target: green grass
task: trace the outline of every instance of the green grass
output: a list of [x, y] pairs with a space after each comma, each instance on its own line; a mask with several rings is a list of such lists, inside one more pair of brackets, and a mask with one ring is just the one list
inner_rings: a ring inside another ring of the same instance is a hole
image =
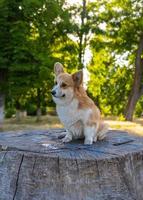
[[[40, 121], [38, 122], [36, 121], [36, 117], [30, 117], [30, 116], [23, 118], [24, 119], [20, 122], [17, 122], [15, 118], [7, 119], [6, 118], [3, 127], [3, 131], [11, 131], [26, 130], [43, 129], [56, 128], [60, 128], [64, 126], [60, 123], [60, 122], [57, 116], [45, 115], [47, 116], [42, 116]], [[136, 118], [133, 122], [129, 122], [121, 121], [117, 120], [117, 118], [105, 118], [104, 120], [108, 123], [111, 129], [115, 129], [124, 130], [134, 134], [137, 134], [143, 136], [143, 118], [137, 119]]]

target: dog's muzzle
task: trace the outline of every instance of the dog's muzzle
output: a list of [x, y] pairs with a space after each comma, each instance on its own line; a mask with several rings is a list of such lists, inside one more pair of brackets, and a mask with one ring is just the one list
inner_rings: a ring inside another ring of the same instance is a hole
[[65, 97], [65, 94], [63, 94], [60, 96], [56, 96], [56, 91], [54, 90], [52, 90], [51, 93], [53, 97], [60, 98]]

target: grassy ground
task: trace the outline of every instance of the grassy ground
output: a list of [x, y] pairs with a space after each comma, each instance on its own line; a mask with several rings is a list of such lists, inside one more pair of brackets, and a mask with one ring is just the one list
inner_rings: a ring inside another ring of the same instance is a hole
[[143, 118], [139, 118], [141, 119], [136, 119], [132, 122], [121, 121], [115, 120], [106, 120], [108, 124], [109, 124], [112, 129], [115, 129], [124, 130], [131, 133], [136, 135], [143, 136]]
[[[40, 122], [36, 122], [36, 117], [29, 117], [29, 116], [25, 118], [20, 122], [16, 122], [16, 119], [14, 118], [10, 119], [6, 119], [4, 123], [3, 130], [3, 131], [7, 131], [11, 130], [12, 131], [23, 130], [42, 129], [55, 128], [59, 128], [63, 127], [59, 120], [57, 116], [52, 116], [48, 115], [46, 116], [42, 116], [41, 120]], [[137, 119], [136, 119], [132, 122], [118, 121], [120, 120], [115, 119], [111, 118], [113, 119], [105, 119], [105, 120], [109, 125], [111, 129], [115, 129], [124, 130], [138, 135], [143, 136], [143, 118]]]
[[28, 116], [23, 118], [22, 121], [18, 122], [17, 122], [15, 118], [7, 119], [6, 119], [4, 123], [3, 130], [6, 131], [13, 130], [11, 131], [20, 130], [25, 130], [40, 129], [57, 128], [61, 128], [62, 126], [62, 125], [59, 120], [57, 116], [45, 115], [47, 116], [42, 116], [40, 121], [37, 122], [35, 117]]

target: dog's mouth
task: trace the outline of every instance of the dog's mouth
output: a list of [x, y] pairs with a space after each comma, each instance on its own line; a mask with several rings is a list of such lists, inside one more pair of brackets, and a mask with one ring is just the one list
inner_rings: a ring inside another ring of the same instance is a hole
[[65, 96], [65, 94], [61, 95], [63, 96], [58, 96], [52, 95], [56, 98], [64, 98]]
[[63, 94], [62, 97], [65, 97], [65, 94]]

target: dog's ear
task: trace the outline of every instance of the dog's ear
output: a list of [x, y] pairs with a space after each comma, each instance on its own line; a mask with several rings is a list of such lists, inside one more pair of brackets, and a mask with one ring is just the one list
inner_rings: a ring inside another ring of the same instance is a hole
[[57, 62], [54, 64], [54, 71], [57, 77], [61, 72], [62, 74], [64, 72], [63, 65], [61, 63]]
[[80, 70], [79, 71], [73, 74], [72, 75], [73, 80], [75, 84], [76, 87], [77, 85], [77, 87], [81, 85], [83, 82], [83, 72], [84, 71]]

